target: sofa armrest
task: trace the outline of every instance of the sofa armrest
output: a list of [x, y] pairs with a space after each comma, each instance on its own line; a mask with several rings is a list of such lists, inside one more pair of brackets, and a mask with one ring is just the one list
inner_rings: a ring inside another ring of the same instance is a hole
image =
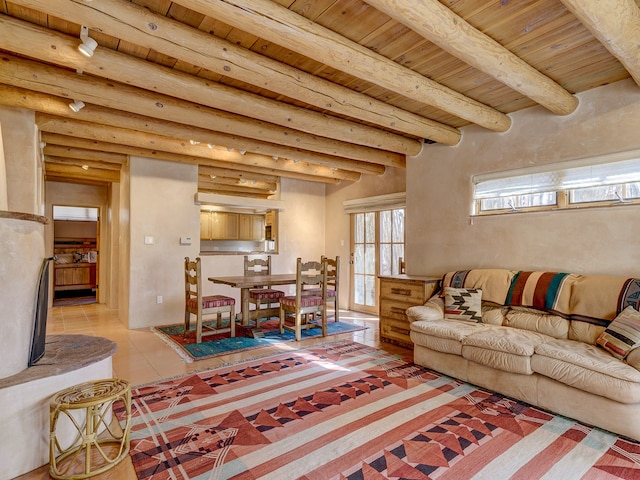
[[425, 304], [411, 307], [406, 310], [406, 314], [410, 322], [421, 320], [440, 320], [444, 318], [444, 302], [442, 298], [436, 295], [429, 299]]
[[640, 347], [639, 347], [632, 350], [631, 351], [627, 356], [625, 360], [627, 364], [628, 364], [636, 369], [640, 371]]

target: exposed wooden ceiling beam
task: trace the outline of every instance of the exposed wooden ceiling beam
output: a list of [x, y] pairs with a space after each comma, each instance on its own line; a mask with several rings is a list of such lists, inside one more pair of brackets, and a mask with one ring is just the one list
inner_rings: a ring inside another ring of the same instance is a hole
[[574, 0], [560, 0], [622, 64], [630, 74], [636, 83], [640, 86], [640, 8], [634, 0], [604, 0], [596, 1]]
[[236, 169], [241, 172], [247, 171], [256, 174], [274, 175], [306, 181], [336, 184], [342, 180], [353, 181], [358, 181], [361, 174], [342, 170], [332, 170], [326, 167], [317, 167], [312, 175], [294, 171], [288, 171], [244, 165], [205, 159], [201, 157], [165, 152], [159, 150], [137, 147], [115, 143], [99, 141], [52, 133], [42, 132], [41, 138], [48, 146], [53, 145], [106, 152], [111, 152], [143, 157], [198, 165]]
[[209, 193], [221, 195], [228, 195], [250, 197], [268, 199], [272, 194], [268, 193], [260, 194], [252, 190], [240, 187], [231, 187], [225, 188], [222, 186], [219, 188], [202, 188], [198, 187], [198, 192], [203, 193]]
[[[95, 140], [122, 144], [149, 149], [157, 149], [168, 152], [199, 157], [207, 159], [240, 164], [244, 166], [256, 166], [297, 171], [312, 174], [319, 165], [285, 159], [276, 160], [271, 157], [247, 152], [243, 155], [241, 152], [229, 151], [220, 147], [210, 148], [205, 144], [193, 144], [186, 140], [181, 140], [154, 134], [100, 124], [95, 122], [87, 122], [40, 113], [36, 113], [36, 124], [41, 131], [73, 136]], [[381, 175], [386, 171], [384, 166], [346, 159], [342, 159], [334, 165], [338, 168], [363, 173]]]
[[111, 35], [138, 45], [151, 45], [154, 50], [216, 73], [245, 82], [330, 111], [410, 135], [427, 138], [442, 144], [453, 145], [459, 141], [461, 133], [456, 129], [411, 113], [256, 53], [225, 40], [189, 27], [135, 4], [119, 0], [102, 0], [96, 3], [89, 4], [67, 0], [57, 0], [54, 5], [50, 0], [12, 0], [15, 3], [49, 13], [58, 17]]
[[578, 99], [555, 82], [535, 69], [491, 38], [481, 32], [436, 0], [423, 0], [419, 2], [408, 2], [404, 0], [367, 0], [368, 4], [383, 12], [471, 66], [489, 75], [540, 104], [555, 114], [564, 115], [572, 113], [577, 107]]
[[69, 158], [53, 155], [49, 155], [45, 153], [45, 164], [48, 166], [53, 164], [62, 165], [66, 165], [80, 167], [86, 166], [91, 169], [111, 170], [120, 171], [123, 163], [112, 163], [101, 161], [92, 160], [88, 158], [84, 159], [74, 158]]
[[236, 187], [246, 189], [249, 191], [254, 191], [257, 193], [271, 195], [277, 193], [277, 185], [269, 184], [265, 182], [259, 182], [253, 183], [249, 181], [245, 180], [240, 181], [236, 179], [220, 177], [217, 177], [213, 179], [206, 175], [199, 175], [198, 180], [199, 188], [219, 188]]
[[267, 142], [352, 159], [366, 161], [372, 158], [386, 157], [390, 152], [325, 138], [243, 117], [171, 97], [154, 93], [134, 87], [114, 83], [104, 79], [74, 73], [58, 68], [23, 59], [10, 55], [0, 54], [0, 83], [71, 99], [81, 99], [87, 103], [160, 119], [236, 135], [255, 138]]
[[127, 161], [128, 157], [127, 155], [119, 153], [98, 151], [57, 145], [53, 145], [45, 144], [43, 151], [44, 154], [51, 157], [58, 157], [76, 160], [82, 160], [87, 159], [98, 162], [114, 163], [122, 165]]
[[4, 31], [3, 48], [36, 59], [78, 70], [125, 84], [171, 96], [187, 101], [267, 122], [308, 133], [355, 144], [404, 154], [415, 155], [420, 151], [420, 142], [397, 134], [336, 117], [330, 117], [317, 112], [280, 102], [156, 64], [105, 48], [98, 48], [92, 57], [88, 59], [77, 51], [78, 39], [5, 16], [0, 16], [0, 28]]
[[200, 165], [198, 170], [201, 175], [231, 178], [238, 180], [243, 179], [250, 181], [258, 181], [276, 185], [279, 181], [279, 177], [270, 175], [257, 174], [247, 171], [241, 171], [208, 166]]
[[[152, 118], [88, 104], [78, 112], [71, 111], [68, 105], [70, 100], [16, 87], [0, 84], [0, 104], [26, 108], [39, 112], [73, 119], [93, 122], [128, 129], [157, 134], [177, 139], [197, 141], [208, 145], [219, 146], [271, 156], [299, 160], [330, 167], [343, 168], [350, 164], [358, 166], [359, 162], [354, 163], [341, 157], [278, 145], [238, 136], [230, 135], [192, 126]], [[386, 161], [392, 166], [406, 168], [406, 156], [395, 154], [394, 155], [378, 159]]]
[[181, 5], [217, 19], [245, 31], [307, 56], [332, 67], [371, 82], [417, 101], [434, 106], [466, 120], [494, 131], [506, 131], [510, 126], [511, 122], [509, 117], [498, 111], [448, 88], [368, 49], [269, 0], [180, 0]]
[[51, 164], [46, 165], [46, 178], [52, 178], [53, 176], [62, 177], [67, 177], [82, 180], [80, 179], [103, 181], [109, 183], [116, 183], [120, 181], [120, 174], [119, 170], [111, 170], [92, 168], [86, 170], [79, 166], [50, 163]]

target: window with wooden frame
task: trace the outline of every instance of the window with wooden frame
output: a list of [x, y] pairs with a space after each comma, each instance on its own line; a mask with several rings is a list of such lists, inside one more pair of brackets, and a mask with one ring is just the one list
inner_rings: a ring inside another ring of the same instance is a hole
[[503, 172], [477, 175], [472, 178], [474, 188], [472, 214], [477, 216], [537, 211], [560, 210], [578, 208], [636, 204], [640, 204], [640, 150], [600, 156]]

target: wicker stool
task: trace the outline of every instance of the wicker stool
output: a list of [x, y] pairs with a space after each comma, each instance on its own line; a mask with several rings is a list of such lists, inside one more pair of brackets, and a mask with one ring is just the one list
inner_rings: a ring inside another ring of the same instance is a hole
[[[84, 479], [104, 472], [115, 466], [128, 455], [130, 446], [129, 439], [131, 420], [131, 388], [127, 381], [119, 379], [105, 379], [73, 386], [57, 393], [50, 402], [50, 475], [57, 479]], [[113, 403], [122, 401], [124, 413], [124, 424], [117, 420], [113, 421]], [[72, 439], [67, 443], [64, 438]]]

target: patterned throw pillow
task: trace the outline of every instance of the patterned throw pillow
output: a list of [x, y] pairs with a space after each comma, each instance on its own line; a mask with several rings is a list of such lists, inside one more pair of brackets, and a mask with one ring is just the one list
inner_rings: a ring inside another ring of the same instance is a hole
[[481, 303], [482, 289], [473, 289], [461, 288], [445, 287], [444, 291], [445, 297], [445, 318], [450, 319], [454, 319], [468, 321], [476, 323], [482, 323], [482, 318]]
[[623, 360], [629, 353], [632, 350], [640, 345], [640, 313], [631, 306], [628, 306], [613, 320], [602, 334], [596, 339], [596, 344], [604, 348], [617, 358]]

